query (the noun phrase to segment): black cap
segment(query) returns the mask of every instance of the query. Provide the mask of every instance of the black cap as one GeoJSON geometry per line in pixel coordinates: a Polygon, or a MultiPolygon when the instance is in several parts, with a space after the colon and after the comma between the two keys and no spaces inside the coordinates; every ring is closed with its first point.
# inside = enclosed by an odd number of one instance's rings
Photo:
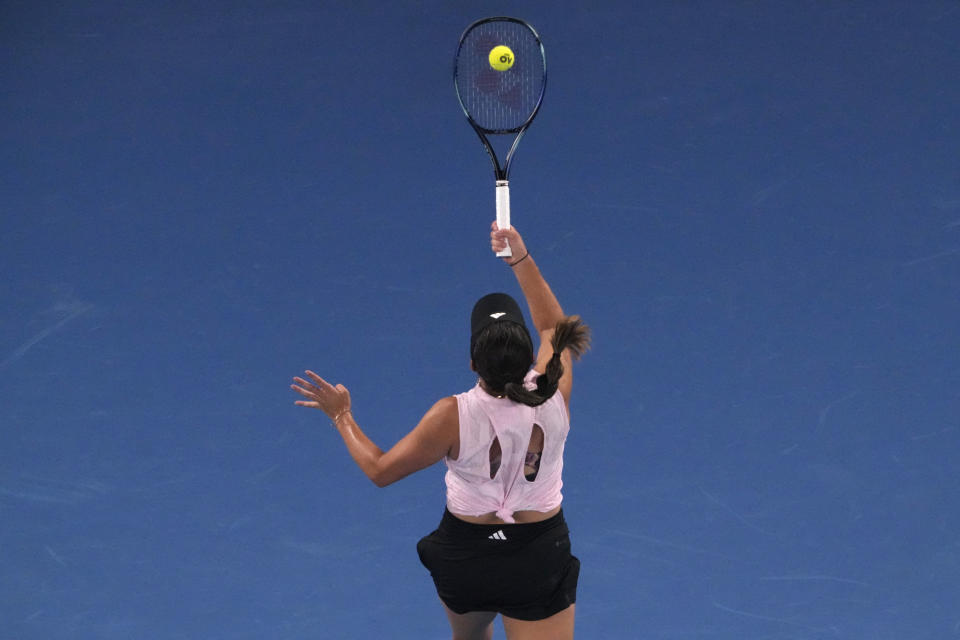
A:
{"type": "Polygon", "coordinates": [[[474,306],[471,316],[471,339],[470,346],[472,355],[476,337],[488,326],[497,322],[512,322],[518,324],[526,329],[525,323],[521,309],[517,302],[510,295],[503,293],[492,293],[481,298],[474,306]]]}

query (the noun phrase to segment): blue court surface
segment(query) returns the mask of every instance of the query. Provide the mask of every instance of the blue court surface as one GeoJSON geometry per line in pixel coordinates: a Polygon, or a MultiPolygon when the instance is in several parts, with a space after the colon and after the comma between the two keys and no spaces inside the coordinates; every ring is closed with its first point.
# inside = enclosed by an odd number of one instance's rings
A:
{"type": "Polygon", "coordinates": [[[1,640],[444,639],[450,631],[414,545],[439,522],[444,503],[442,463],[382,490],[362,476],[322,413],[295,407],[289,379],[309,368],[351,389],[357,421],[382,448],[392,446],[438,398],[469,389],[468,318],[473,301],[492,290],[520,294],[509,270],[488,251],[495,192],[490,162],[456,102],[451,75],[456,42],[467,24],[487,15],[514,15],[533,23],[543,38],[550,73],[543,108],[520,145],[511,178],[513,219],[567,312],[581,314],[594,330],[594,347],[576,369],[564,492],[574,551],[581,562],[577,638],[667,640],[946,640],[960,637],[960,6],[951,1],[357,2],[8,1],[0,6],[0,622],[1,640]]]}

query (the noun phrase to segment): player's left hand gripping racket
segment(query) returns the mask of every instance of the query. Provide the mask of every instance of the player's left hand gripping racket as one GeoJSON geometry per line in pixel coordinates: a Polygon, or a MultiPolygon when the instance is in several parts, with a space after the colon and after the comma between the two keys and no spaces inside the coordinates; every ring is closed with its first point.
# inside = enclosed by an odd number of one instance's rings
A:
{"type": "MultiPolygon", "coordinates": [[[[509,17],[490,17],[470,24],[461,37],[454,61],[454,84],[459,101],[469,122],[480,138],[495,167],[497,223],[500,228],[510,228],[509,174],[513,156],[521,138],[541,107],[546,82],[546,63],[543,45],[536,31],[524,21],[509,17]],[[515,135],[502,166],[488,137],[489,135],[515,135]]],[[[510,257],[512,253],[509,246],[497,256],[510,257]]]]}

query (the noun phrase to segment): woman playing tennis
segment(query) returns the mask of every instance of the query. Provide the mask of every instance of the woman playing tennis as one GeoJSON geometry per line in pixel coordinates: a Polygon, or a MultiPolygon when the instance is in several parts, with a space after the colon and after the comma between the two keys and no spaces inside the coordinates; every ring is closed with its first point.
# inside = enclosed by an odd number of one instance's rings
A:
{"type": "Polygon", "coordinates": [[[501,251],[508,241],[514,256],[503,261],[510,266],[524,294],[541,345],[536,352],[519,305],[507,294],[495,293],[483,297],[475,304],[471,317],[470,365],[480,379],[472,390],[437,401],[410,433],[385,453],[366,436],[352,416],[350,394],[342,384],[332,385],[310,370],[291,387],[305,398],[295,404],[320,409],[332,420],[356,463],[377,486],[385,486],[444,459],[446,464],[447,507],[438,528],[418,543],[419,559],[430,572],[452,627],[454,640],[491,640],[495,616],[501,615],[508,640],[561,640],[573,638],[576,592],[580,563],[571,553],[569,535],[561,507],[563,452],[569,425],[569,403],[572,386],[572,361],[589,348],[589,329],[575,316],[566,316],[515,228],[499,230],[494,222],[490,235],[492,251],[501,251]]]}

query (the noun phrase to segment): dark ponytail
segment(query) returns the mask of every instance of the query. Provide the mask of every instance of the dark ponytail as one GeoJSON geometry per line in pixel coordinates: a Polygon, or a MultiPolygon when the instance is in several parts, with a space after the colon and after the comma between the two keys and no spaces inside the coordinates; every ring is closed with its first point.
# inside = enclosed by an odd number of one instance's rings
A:
{"type": "Polygon", "coordinates": [[[564,371],[561,355],[565,349],[569,349],[573,358],[578,360],[590,347],[590,329],[577,315],[564,317],[557,324],[551,342],[554,352],[546,367],[546,371],[537,378],[537,387],[533,390],[527,390],[522,383],[508,382],[504,387],[505,395],[512,400],[530,406],[537,406],[543,404],[555,394],[564,371]]]}

